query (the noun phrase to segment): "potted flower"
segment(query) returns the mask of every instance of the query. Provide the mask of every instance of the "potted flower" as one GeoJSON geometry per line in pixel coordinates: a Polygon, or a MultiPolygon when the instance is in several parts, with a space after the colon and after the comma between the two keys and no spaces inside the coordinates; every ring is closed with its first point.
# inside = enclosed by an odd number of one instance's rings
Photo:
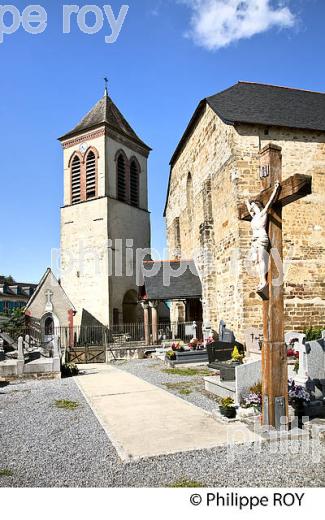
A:
{"type": "Polygon", "coordinates": [[[295,409],[295,413],[299,420],[299,425],[301,425],[301,419],[304,414],[305,410],[305,406],[310,402],[310,394],[304,387],[300,385],[296,385],[295,381],[292,378],[288,383],[288,390],[289,404],[295,409]]]}
{"type": "Polygon", "coordinates": [[[166,352],[166,358],[171,361],[174,360],[176,360],[176,355],[175,351],[171,350],[170,350],[166,352]]]}
{"type": "Polygon", "coordinates": [[[229,418],[227,419],[232,419],[236,417],[236,409],[233,398],[229,397],[228,397],[221,399],[221,401],[219,407],[220,412],[222,416],[229,418]]]}
{"type": "Polygon", "coordinates": [[[241,399],[241,404],[240,402],[241,407],[247,410],[246,416],[251,414],[251,412],[255,415],[260,413],[262,408],[262,383],[258,382],[250,388],[248,392],[242,394],[241,399]]]}
{"type": "Polygon", "coordinates": [[[262,398],[261,394],[258,394],[253,392],[249,392],[247,393],[242,395],[241,403],[241,407],[247,409],[251,408],[255,411],[254,412],[258,413],[261,411],[262,403],[262,398]]]}
{"type": "Polygon", "coordinates": [[[237,346],[235,346],[232,353],[231,358],[233,364],[238,365],[242,364],[243,362],[243,357],[245,357],[241,354],[240,354],[237,346]]]}

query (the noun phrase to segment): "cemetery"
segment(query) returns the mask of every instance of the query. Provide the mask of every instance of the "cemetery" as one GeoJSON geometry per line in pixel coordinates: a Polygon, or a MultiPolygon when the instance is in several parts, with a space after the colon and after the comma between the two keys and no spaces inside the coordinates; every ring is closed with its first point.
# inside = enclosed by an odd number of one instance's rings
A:
{"type": "MultiPolygon", "coordinates": [[[[319,195],[319,162],[315,171],[301,165],[290,146],[298,140],[308,157],[323,157],[318,133],[310,139],[300,133],[315,114],[300,113],[300,124],[284,110],[290,98],[313,110],[307,95],[270,86],[239,83],[228,90],[201,101],[172,158],[165,212],[170,259],[156,262],[150,255],[150,216],[147,193],[147,162],[151,149],[136,134],[109,97],[106,77],[104,95],[75,128],[60,137],[64,162],[64,205],[61,209],[61,237],[62,261],[60,277],[48,268],[22,311],[3,317],[0,324],[0,410],[3,421],[0,474],[0,486],[176,486],[177,482],[196,482],[203,486],[320,486],[325,481],[321,462],[325,454],[325,332],[322,267],[318,255],[315,201],[319,195]],[[91,269],[98,259],[87,259],[86,273],[68,264],[82,238],[99,257],[104,269],[91,269]],[[248,129],[245,108],[251,113],[252,98],[259,101],[268,125],[256,146],[256,128],[261,129],[257,114],[248,129]],[[192,180],[192,160],[197,161],[195,171],[218,171],[216,185],[214,177],[192,180]],[[289,244],[299,244],[291,274],[286,265],[289,244]],[[287,224],[300,216],[306,228],[303,242],[295,227],[287,224]],[[128,266],[118,265],[113,273],[109,255],[114,252],[116,265],[126,253],[128,266]],[[273,130],[274,141],[267,138],[271,127],[292,129],[284,136],[273,130]],[[275,102],[286,121],[274,120],[271,108],[275,102]],[[229,158],[217,166],[216,160],[229,154],[229,158]],[[146,251],[138,265],[138,251],[146,251]],[[197,241],[201,248],[194,261],[197,241]],[[215,136],[210,152],[207,143],[215,136]],[[203,153],[198,142],[208,147],[203,153]]],[[[324,128],[309,128],[310,132],[324,132],[324,128]]]]}

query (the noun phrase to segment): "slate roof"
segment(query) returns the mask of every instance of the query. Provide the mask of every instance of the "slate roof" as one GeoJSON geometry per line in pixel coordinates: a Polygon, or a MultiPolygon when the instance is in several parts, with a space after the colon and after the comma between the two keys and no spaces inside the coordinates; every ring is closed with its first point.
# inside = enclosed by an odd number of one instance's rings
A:
{"type": "Polygon", "coordinates": [[[150,151],[151,149],[142,141],[131,127],[117,107],[109,96],[105,94],[78,124],[70,131],[58,139],[61,141],[74,136],[82,132],[94,129],[100,126],[105,125],[111,128],[117,132],[130,139],[141,146],[150,151]]]}
{"type": "Polygon", "coordinates": [[[203,99],[198,106],[171,160],[171,165],[175,161],[184,142],[193,128],[202,109],[208,104],[222,120],[226,124],[246,123],[256,125],[275,126],[308,130],[325,131],[325,93],[321,93],[278,86],[264,84],[244,82],[239,82],[224,91],[203,99]]]}
{"type": "Polygon", "coordinates": [[[168,261],[160,262],[148,261],[143,263],[143,280],[144,286],[142,289],[142,299],[155,300],[167,300],[200,298],[202,295],[202,285],[194,261],[190,260],[185,260],[181,261],[168,261]],[[153,268],[157,268],[157,264],[160,264],[160,269],[154,276],[150,276],[150,272],[153,268]],[[175,271],[175,276],[170,276],[170,283],[165,283],[168,281],[171,270],[175,271]],[[176,275],[178,270],[180,271],[179,276],[176,275]]]}
{"type": "Polygon", "coordinates": [[[16,282],[12,284],[5,283],[1,283],[0,279],[0,300],[2,295],[6,295],[6,299],[9,298],[15,299],[18,296],[29,298],[37,288],[37,284],[23,283],[22,282],[18,283],[16,282]]]}
{"type": "MultiPolygon", "coordinates": [[[[264,84],[245,82],[240,82],[223,91],[212,96],[205,98],[200,102],[189,123],[170,161],[171,168],[176,161],[206,106],[209,105],[225,124],[234,125],[242,123],[256,125],[281,127],[325,132],[325,93],[316,92],[264,84]]],[[[165,216],[169,193],[169,185],[164,214],[165,216]]]]}

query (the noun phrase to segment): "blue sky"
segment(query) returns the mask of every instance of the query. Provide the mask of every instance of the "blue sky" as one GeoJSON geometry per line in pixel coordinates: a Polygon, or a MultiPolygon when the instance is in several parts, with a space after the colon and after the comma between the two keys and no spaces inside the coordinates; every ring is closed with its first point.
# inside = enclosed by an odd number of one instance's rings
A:
{"type": "MultiPolygon", "coordinates": [[[[169,160],[198,102],[203,98],[227,87],[240,80],[255,81],[325,91],[324,46],[325,1],[321,0],[301,0],[274,2],[267,0],[128,0],[129,10],[117,42],[106,45],[105,36],[111,33],[106,20],[102,31],[92,35],[83,34],[73,20],[71,34],[62,34],[62,7],[69,0],[42,0],[41,4],[48,12],[48,26],[42,34],[30,35],[21,28],[15,33],[4,37],[4,42],[0,46],[0,111],[2,152],[0,158],[1,197],[0,248],[0,273],[11,274],[18,280],[37,282],[50,262],[50,250],[59,246],[59,211],[63,198],[62,152],[57,137],[70,130],[103,94],[103,76],[108,75],[110,95],[136,131],[153,149],[149,164],[149,193],[152,216],[152,246],[161,251],[165,246],[165,231],[163,214],[169,170],[169,160]]],[[[95,5],[111,4],[117,16],[122,1],[101,1],[95,5]]],[[[16,0],[10,3],[22,11],[30,2],[16,0]]],[[[92,3],[79,0],[79,7],[92,3]]]]}

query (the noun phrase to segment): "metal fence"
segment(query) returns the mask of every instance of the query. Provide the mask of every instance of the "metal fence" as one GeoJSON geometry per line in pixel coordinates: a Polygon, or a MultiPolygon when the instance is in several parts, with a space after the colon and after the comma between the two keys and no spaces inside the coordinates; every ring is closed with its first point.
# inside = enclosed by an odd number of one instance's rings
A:
{"type": "MultiPolygon", "coordinates": [[[[29,334],[33,341],[41,344],[49,340],[52,336],[56,336],[60,337],[61,347],[65,348],[88,347],[95,347],[113,344],[123,345],[125,344],[145,341],[144,322],[114,325],[110,327],[82,325],[72,327],[55,327],[49,331],[42,331],[39,320],[31,320],[27,322],[23,335],[29,334]]],[[[159,322],[158,327],[158,341],[160,342],[171,340],[181,340],[188,343],[192,338],[202,339],[202,322],[159,322]]],[[[151,344],[152,342],[152,324],[149,325],[151,344]]]]}
{"type": "Polygon", "coordinates": [[[158,338],[160,342],[167,340],[180,340],[185,342],[189,342],[192,338],[203,339],[202,334],[202,322],[170,322],[168,323],[159,323],[158,330],[158,338]]]}

